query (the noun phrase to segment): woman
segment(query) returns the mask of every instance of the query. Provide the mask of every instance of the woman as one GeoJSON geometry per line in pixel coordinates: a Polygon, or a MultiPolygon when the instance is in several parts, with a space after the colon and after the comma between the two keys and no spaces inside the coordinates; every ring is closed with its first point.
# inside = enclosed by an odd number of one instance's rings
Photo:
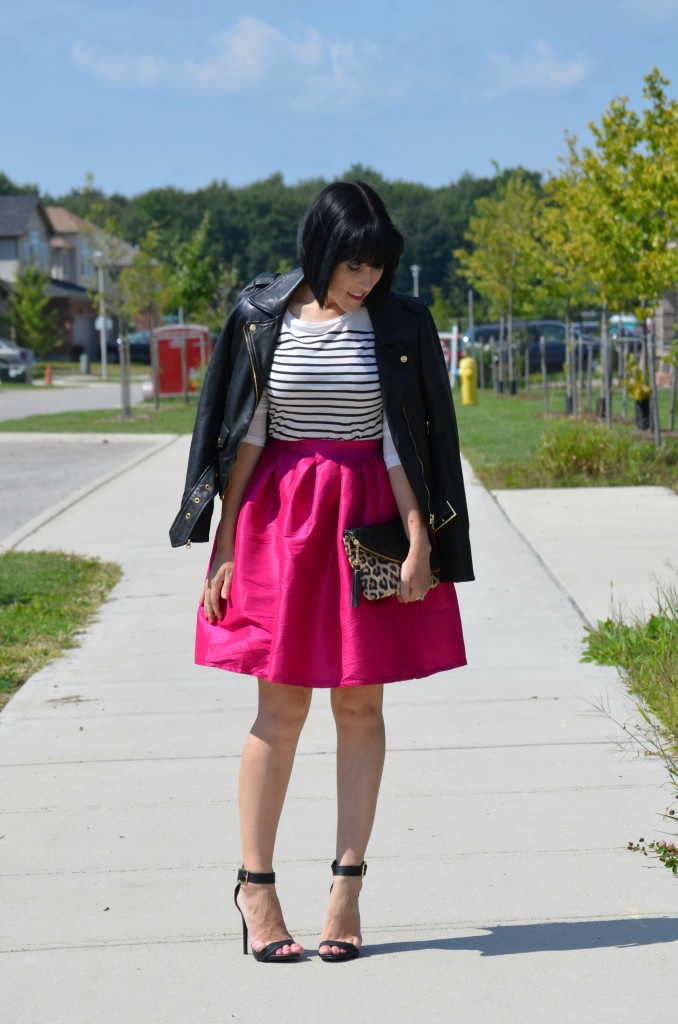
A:
{"type": "Polygon", "coordinates": [[[318,954],[328,962],[355,958],[362,944],[358,904],[384,760],[383,684],[417,678],[466,664],[454,581],[473,579],[467,513],[450,387],[439,340],[427,309],[420,301],[389,291],[404,245],[379,196],[364,182],[336,182],[323,190],[304,216],[299,231],[300,271],[259,277],[240,294],[214,351],[202,389],[181,509],[170,532],[173,545],[207,539],[214,491],[222,495],[221,520],[201,598],[197,625],[196,662],[258,677],[258,714],[243,751],[239,786],[243,864],[234,897],[243,921],[244,953],[249,932],[254,957],[269,963],[299,960],[304,949],[290,937],[274,890],[273,857],[276,833],[298,741],[315,688],[328,688],[337,730],[338,819],[332,889],[318,954]],[[410,543],[402,568],[399,596],[351,604],[351,568],[341,544],[344,529],[384,522],[400,516],[410,543]],[[440,585],[432,589],[431,548],[440,567],[440,585]]]}

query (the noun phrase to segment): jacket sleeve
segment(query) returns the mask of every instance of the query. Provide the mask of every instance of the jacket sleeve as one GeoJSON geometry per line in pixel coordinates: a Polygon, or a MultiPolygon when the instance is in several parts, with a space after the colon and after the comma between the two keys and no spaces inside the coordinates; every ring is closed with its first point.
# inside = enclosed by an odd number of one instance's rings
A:
{"type": "Polygon", "coordinates": [[[435,519],[433,530],[454,530],[458,538],[456,579],[474,579],[468,534],[469,518],[461,462],[458,430],[449,377],[438,333],[429,310],[424,306],[419,327],[419,353],[422,381],[422,388],[428,424],[430,465],[434,491],[432,498],[435,519]]]}
{"type": "Polygon", "coordinates": [[[192,438],[183,494],[180,509],[170,528],[170,540],[173,547],[181,546],[191,541],[204,542],[208,540],[214,499],[220,488],[218,472],[218,440],[228,386],[233,336],[239,317],[239,302],[236,302],[219,336],[208,365],[201,390],[192,438]]]}

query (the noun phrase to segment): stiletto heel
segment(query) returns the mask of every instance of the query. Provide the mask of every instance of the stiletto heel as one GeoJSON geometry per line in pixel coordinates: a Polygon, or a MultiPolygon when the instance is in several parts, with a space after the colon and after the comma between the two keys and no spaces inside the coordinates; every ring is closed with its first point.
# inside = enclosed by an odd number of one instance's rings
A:
{"type": "MultiPolygon", "coordinates": [[[[255,873],[247,871],[244,866],[239,869],[237,874],[238,882],[235,888],[234,899],[236,907],[242,918],[243,934],[243,954],[248,955],[248,929],[243,912],[238,904],[237,898],[242,886],[250,884],[275,884],[275,873],[255,873]]],[[[300,959],[300,953],[277,954],[277,951],[286,945],[291,945],[294,940],[289,936],[284,939],[271,942],[259,951],[252,950],[252,954],[257,961],[270,963],[277,962],[294,962],[300,959]]]]}
{"type": "MultiPolygon", "coordinates": [[[[337,947],[342,951],[338,953],[319,953],[319,957],[326,962],[339,962],[353,959],[359,956],[361,949],[354,944],[346,941],[331,939],[323,939],[319,945],[319,951],[323,946],[337,947]]],[[[333,876],[365,877],[368,865],[363,861],[360,865],[352,866],[338,865],[336,859],[331,866],[333,876]]],[[[332,893],[333,884],[330,889],[332,893]]]]}

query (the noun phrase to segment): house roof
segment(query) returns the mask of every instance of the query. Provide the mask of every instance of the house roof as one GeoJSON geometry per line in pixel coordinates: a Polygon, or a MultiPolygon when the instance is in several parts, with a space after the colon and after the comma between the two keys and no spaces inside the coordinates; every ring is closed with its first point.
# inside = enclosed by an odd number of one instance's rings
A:
{"type": "Polygon", "coordinates": [[[51,277],[45,289],[45,294],[52,298],[85,298],[89,297],[87,289],[70,282],[57,280],[51,277]]]}
{"type": "Polygon", "coordinates": [[[36,208],[42,218],[49,233],[53,230],[50,220],[42,203],[38,197],[31,195],[14,195],[10,196],[0,196],[0,237],[14,237],[22,235],[32,214],[36,208]]]}
{"type": "MultiPolygon", "coordinates": [[[[78,285],[70,282],[58,280],[54,278],[50,278],[46,284],[44,294],[51,298],[90,298],[87,288],[78,285]]],[[[13,291],[13,283],[0,279],[0,293],[10,297],[13,291]]]]}
{"type": "Polygon", "coordinates": [[[55,206],[47,206],[46,211],[54,229],[59,234],[80,232],[87,225],[84,220],[66,208],[55,206]]]}
{"type": "MultiPolygon", "coordinates": [[[[121,267],[129,265],[132,261],[137,250],[134,246],[120,238],[108,234],[100,227],[85,220],[63,207],[48,206],[46,212],[55,232],[60,236],[72,234],[83,234],[87,236],[90,248],[102,251],[104,255],[104,264],[121,267]]],[[[65,241],[62,237],[59,241],[52,240],[52,246],[59,248],[65,248],[65,241]]]]}

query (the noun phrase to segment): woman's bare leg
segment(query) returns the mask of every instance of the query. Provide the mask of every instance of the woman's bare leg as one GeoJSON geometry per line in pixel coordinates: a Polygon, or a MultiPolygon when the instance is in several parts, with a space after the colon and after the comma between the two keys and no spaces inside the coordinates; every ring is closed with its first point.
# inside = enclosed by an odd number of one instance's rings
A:
{"type": "MultiPolygon", "coordinates": [[[[257,717],[245,743],[240,770],[239,795],[243,864],[250,872],[267,873],[273,871],[273,855],[277,830],[292,768],[299,737],[310,707],[312,691],[303,687],[274,684],[259,678],[259,701],[257,717]]],[[[266,945],[289,935],[273,885],[242,885],[237,900],[246,917],[253,949],[258,951],[266,945]]],[[[303,948],[296,942],[282,948],[280,953],[303,952],[303,948]]]]}
{"type": "MultiPolygon", "coordinates": [[[[338,810],[336,860],[340,865],[359,865],[364,859],[375,816],[385,754],[385,734],[382,710],[383,700],[383,685],[370,685],[357,687],[333,689],[331,693],[332,708],[337,730],[337,788],[338,810]]],[[[362,885],[361,877],[335,876],[322,937],[350,942],[359,947],[362,943],[358,898],[362,885]]],[[[322,953],[341,952],[338,947],[321,946],[322,953]]]]}

